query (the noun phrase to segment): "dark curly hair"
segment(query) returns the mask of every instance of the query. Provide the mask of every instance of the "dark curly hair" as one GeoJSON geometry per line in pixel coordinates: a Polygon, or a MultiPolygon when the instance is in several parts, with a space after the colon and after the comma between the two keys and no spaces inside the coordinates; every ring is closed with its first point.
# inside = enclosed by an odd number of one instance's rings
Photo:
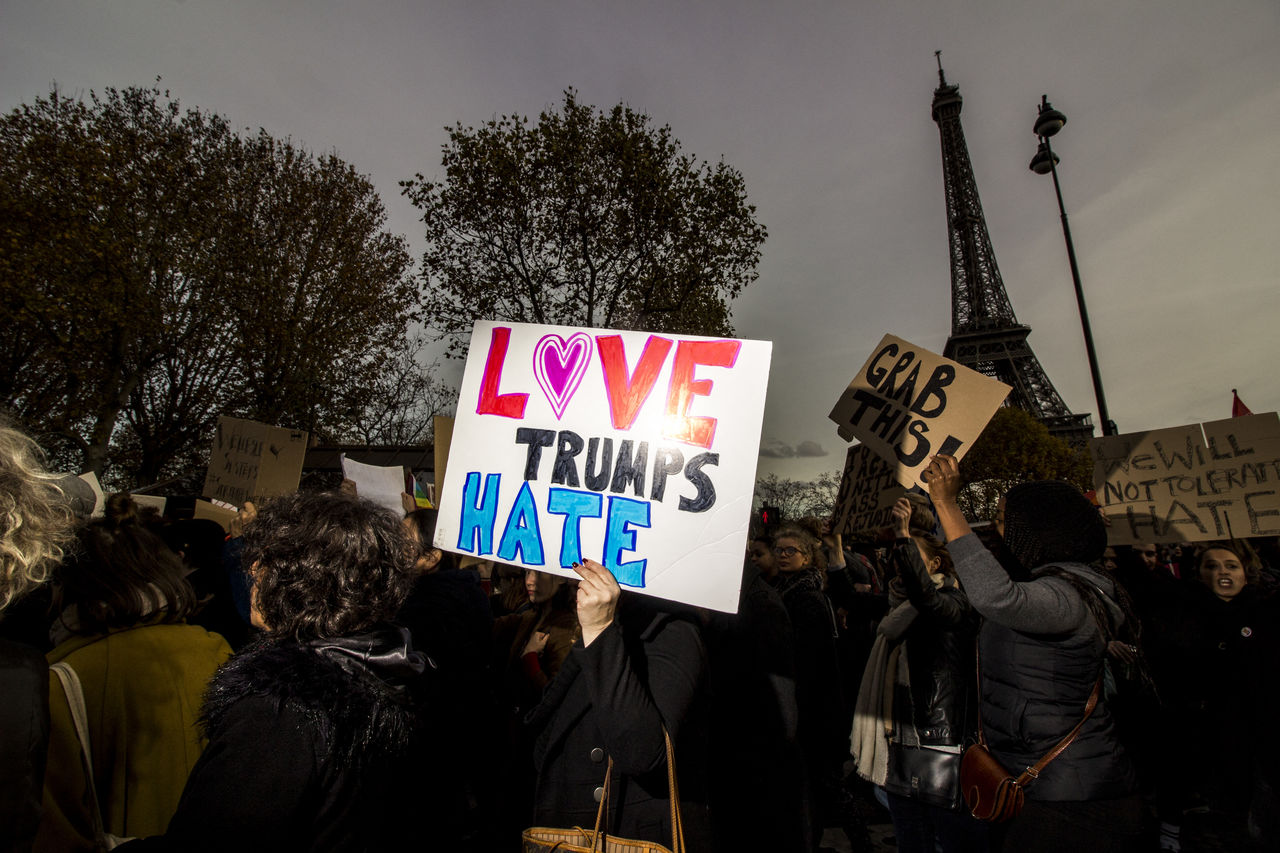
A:
{"type": "Polygon", "coordinates": [[[243,563],[256,577],[254,597],[269,634],[278,638],[290,637],[302,641],[359,634],[396,615],[415,579],[414,565],[415,551],[398,517],[373,503],[337,493],[293,493],[267,502],[244,530],[243,563]]]}
{"type": "Polygon", "coordinates": [[[77,531],[77,544],[55,573],[57,585],[54,601],[58,611],[73,604],[77,609],[77,620],[73,627],[74,632],[93,635],[150,621],[182,622],[196,609],[196,594],[185,577],[186,569],[180,557],[167,546],[162,539],[139,523],[138,508],[127,495],[112,495],[105,518],[85,525],[77,531]]]}

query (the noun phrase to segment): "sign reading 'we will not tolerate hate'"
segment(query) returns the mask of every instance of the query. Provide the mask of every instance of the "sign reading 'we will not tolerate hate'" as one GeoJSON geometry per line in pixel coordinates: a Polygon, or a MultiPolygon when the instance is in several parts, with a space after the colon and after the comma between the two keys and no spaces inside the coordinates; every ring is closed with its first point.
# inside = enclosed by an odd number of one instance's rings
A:
{"type": "Polygon", "coordinates": [[[766,342],[483,321],[474,325],[439,507],[435,546],[573,578],[571,564],[590,558],[607,566],[623,586],[646,594],[728,612],[736,611],[772,346],[766,342]]]}

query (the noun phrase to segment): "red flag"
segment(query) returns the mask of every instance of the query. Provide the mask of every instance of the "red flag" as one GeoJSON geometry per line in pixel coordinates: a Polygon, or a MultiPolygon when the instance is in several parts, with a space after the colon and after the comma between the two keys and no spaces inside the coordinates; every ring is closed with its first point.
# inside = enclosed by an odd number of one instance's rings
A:
{"type": "Polygon", "coordinates": [[[1233,396],[1232,411],[1231,417],[1238,417],[1250,415],[1252,414],[1251,410],[1240,400],[1236,389],[1232,389],[1233,396]]]}

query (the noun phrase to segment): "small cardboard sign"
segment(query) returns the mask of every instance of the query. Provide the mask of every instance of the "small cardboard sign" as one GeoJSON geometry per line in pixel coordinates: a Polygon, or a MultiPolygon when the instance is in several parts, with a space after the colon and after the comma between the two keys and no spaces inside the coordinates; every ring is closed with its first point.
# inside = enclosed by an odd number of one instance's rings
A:
{"type": "Polygon", "coordinates": [[[439,506],[436,547],[576,579],[570,565],[589,557],[608,567],[626,590],[729,612],[736,611],[752,499],[771,348],[768,342],[482,321],[473,328],[439,506]]]}
{"type": "Polygon", "coordinates": [[[267,425],[243,419],[221,416],[218,421],[202,496],[240,507],[247,501],[259,502],[263,499],[293,492],[298,487],[307,446],[307,433],[267,425]]]}
{"type": "Polygon", "coordinates": [[[907,492],[897,481],[894,467],[863,443],[848,448],[844,471],[830,528],[849,538],[866,531],[876,531],[893,525],[891,510],[895,502],[907,492]]]}
{"type": "Polygon", "coordinates": [[[1011,390],[1007,385],[895,336],[886,335],[837,401],[829,416],[846,442],[857,438],[885,459],[894,469],[896,480],[904,486],[926,485],[918,478],[933,454],[947,454],[962,459],[1011,390]]]}
{"type": "Polygon", "coordinates": [[[237,518],[239,514],[237,510],[217,505],[205,500],[197,499],[194,504],[193,519],[210,519],[217,522],[227,534],[231,532],[231,522],[237,518]]]}
{"type": "Polygon", "coordinates": [[[1190,542],[1280,535],[1280,420],[1275,412],[1090,440],[1097,499],[1109,524],[1108,540],[1112,545],[1157,542],[1190,542]]]}

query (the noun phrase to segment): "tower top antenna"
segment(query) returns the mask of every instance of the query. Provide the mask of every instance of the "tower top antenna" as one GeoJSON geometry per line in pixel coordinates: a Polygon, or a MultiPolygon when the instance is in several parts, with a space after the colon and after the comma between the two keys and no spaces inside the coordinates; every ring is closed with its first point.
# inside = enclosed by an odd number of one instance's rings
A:
{"type": "Polygon", "coordinates": [[[947,84],[942,66],[940,57],[942,52],[938,49],[935,53],[935,58],[937,62],[940,82],[941,86],[945,87],[947,84]]]}

